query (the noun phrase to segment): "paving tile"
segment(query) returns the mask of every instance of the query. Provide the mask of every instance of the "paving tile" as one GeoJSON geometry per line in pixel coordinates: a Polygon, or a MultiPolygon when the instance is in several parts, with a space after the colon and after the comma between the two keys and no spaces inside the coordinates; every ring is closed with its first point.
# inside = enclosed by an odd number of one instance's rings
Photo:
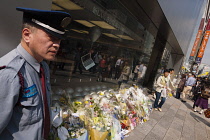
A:
{"type": "Polygon", "coordinates": [[[143,140],[146,136],[146,135],[138,131],[137,132],[134,128],[133,132],[132,130],[131,133],[128,134],[130,135],[123,140],[143,140]]]}
{"type": "Polygon", "coordinates": [[[172,97],[173,98],[168,98],[162,108],[163,112],[155,111],[153,111],[150,115],[150,120],[145,123],[141,125],[138,125],[133,132],[131,132],[129,137],[124,140],[180,140],[210,140],[210,119],[205,118],[205,116],[199,114],[192,111],[192,104],[194,104],[190,101],[186,102],[188,103],[183,103],[179,100],[176,99],[172,97]]]}
{"type": "Polygon", "coordinates": [[[176,140],[180,139],[181,135],[181,132],[176,130],[172,128],[169,128],[164,138],[164,140],[176,140]]]}
{"type": "Polygon", "coordinates": [[[165,116],[171,116],[171,117],[175,116],[175,115],[177,111],[173,110],[174,109],[169,109],[165,114],[165,116]]]}
{"type": "Polygon", "coordinates": [[[179,109],[178,108],[177,114],[185,116],[186,115],[186,111],[179,109]]]}
{"type": "Polygon", "coordinates": [[[150,118],[146,123],[153,127],[156,125],[158,121],[152,118],[150,118]]]}
{"type": "Polygon", "coordinates": [[[177,111],[178,110],[180,106],[176,104],[174,104],[169,108],[175,111],[177,111]]]}
{"type": "Polygon", "coordinates": [[[166,110],[170,108],[172,106],[170,104],[166,103],[164,103],[162,107],[162,109],[166,109],[166,110]]]}
{"type": "Polygon", "coordinates": [[[138,140],[138,135],[137,135],[133,132],[129,133],[129,136],[124,139],[125,140],[138,140]]]}
{"type": "Polygon", "coordinates": [[[198,140],[206,140],[207,138],[207,134],[206,127],[203,123],[197,122],[195,125],[195,139],[198,140]]]}
{"type": "Polygon", "coordinates": [[[174,119],[170,127],[171,128],[176,130],[182,132],[183,127],[184,123],[184,121],[179,119],[180,118],[174,118],[174,119]]]}
{"type": "Polygon", "coordinates": [[[173,117],[169,116],[165,116],[161,118],[161,119],[157,124],[166,129],[168,129],[170,126],[173,120],[173,117]]]}
{"type": "Polygon", "coordinates": [[[152,129],[154,127],[149,124],[144,123],[143,125],[140,125],[135,128],[135,130],[141,133],[147,135],[152,129]]]}
{"type": "Polygon", "coordinates": [[[181,137],[180,140],[192,140],[190,136],[188,137],[181,137]]]}
{"type": "Polygon", "coordinates": [[[188,109],[184,104],[183,102],[182,104],[181,104],[179,109],[185,111],[189,110],[188,109]]]}
{"type": "Polygon", "coordinates": [[[177,118],[184,121],[185,120],[185,116],[183,115],[177,114],[176,112],[175,117],[177,118]]]}
{"type": "Polygon", "coordinates": [[[150,132],[145,138],[144,140],[161,140],[161,137],[160,137],[152,132],[150,132]]]}
{"type": "Polygon", "coordinates": [[[163,112],[157,112],[156,110],[156,112],[150,115],[150,118],[155,120],[158,121],[162,118],[163,115],[160,114],[163,112]]]}
{"type": "Polygon", "coordinates": [[[204,124],[209,127],[210,127],[210,120],[209,122],[210,119],[204,117],[204,116],[194,112],[191,112],[190,114],[195,121],[200,122],[204,124]]]}
{"type": "Polygon", "coordinates": [[[182,134],[182,138],[194,140],[195,139],[194,128],[194,124],[187,123],[185,122],[183,127],[182,134]]]}
{"type": "Polygon", "coordinates": [[[158,140],[159,138],[162,139],[163,139],[164,135],[165,136],[167,129],[157,124],[151,131],[153,131],[151,132],[158,136],[158,140]]]}
{"type": "Polygon", "coordinates": [[[208,126],[206,126],[207,138],[210,139],[210,127],[208,126]]]}
{"type": "MultiPolygon", "coordinates": [[[[143,140],[146,136],[146,135],[138,131],[134,131],[133,133],[135,134],[138,140],[143,140]]],[[[133,138],[133,140],[134,140],[134,139],[133,138]]]]}

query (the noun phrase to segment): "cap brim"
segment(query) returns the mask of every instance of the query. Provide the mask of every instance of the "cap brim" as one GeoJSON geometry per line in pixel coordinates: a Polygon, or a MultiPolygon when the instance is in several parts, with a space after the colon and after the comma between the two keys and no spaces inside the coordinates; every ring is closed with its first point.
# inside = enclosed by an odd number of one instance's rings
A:
{"type": "Polygon", "coordinates": [[[66,34],[61,35],[61,34],[56,33],[48,29],[42,27],[42,29],[51,35],[59,39],[63,39],[61,40],[66,39],[66,34]]]}

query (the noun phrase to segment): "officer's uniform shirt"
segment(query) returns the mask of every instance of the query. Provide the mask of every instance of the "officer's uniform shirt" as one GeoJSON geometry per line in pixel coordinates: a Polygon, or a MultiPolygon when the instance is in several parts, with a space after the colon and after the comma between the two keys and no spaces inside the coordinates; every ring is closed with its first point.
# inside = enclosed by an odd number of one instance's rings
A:
{"type": "MultiPolygon", "coordinates": [[[[0,70],[0,114],[0,140],[9,140],[13,139],[20,140],[42,140],[43,122],[43,111],[44,113],[43,107],[44,105],[42,99],[42,90],[40,78],[39,76],[40,72],[40,63],[35,59],[19,44],[18,47],[7,54],[0,59],[0,66],[6,65],[5,69],[0,70]],[[24,93],[20,94],[20,85],[19,80],[18,72],[21,72],[24,78],[24,93]],[[20,95],[21,95],[20,101],[18,101],[20,95]]],[[[50,107],[50,80],[49,70],[48,65],[44,62],[40,62],[43,66],[45,72],[46,90],[48,98],[48,106],[50,107]]]]}

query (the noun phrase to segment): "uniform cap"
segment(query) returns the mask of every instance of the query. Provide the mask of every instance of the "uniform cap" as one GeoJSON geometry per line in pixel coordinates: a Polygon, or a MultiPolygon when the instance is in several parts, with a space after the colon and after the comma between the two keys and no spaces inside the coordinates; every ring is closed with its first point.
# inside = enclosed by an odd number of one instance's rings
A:
{"type": "Polygon", "coordinates": [[[16,10],[24,12],[23,13],[23,22],[26,23],[32,23],[37,25],[41,27],[47,32],[53,36],[54,36],[60,39],[64,39],[65,37],[65,32],[64,28],[71,22],[71,18],[70,14],[65,12],[59,11],[40,10],[36,9],[26,8],[18,7],[17,6],[16,10]]]}

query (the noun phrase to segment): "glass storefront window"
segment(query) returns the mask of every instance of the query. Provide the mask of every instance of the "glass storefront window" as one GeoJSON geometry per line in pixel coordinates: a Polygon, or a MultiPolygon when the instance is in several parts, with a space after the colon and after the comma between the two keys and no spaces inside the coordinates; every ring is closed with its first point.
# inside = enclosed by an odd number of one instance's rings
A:
{"type": "Polygon", "coordinates": [[[72,16],[73,20],[66,30],[67,34],[67,39],[63,40],[61,43],[60,49],[55,61],[49,62],[51,71],[52,72],[51,77],[52,87],[55,92],[60,92],[64,88],[69,90],[76,96],[81,96],[99,90],[109,88],[118,88],[118,82],[124,80],[128,80],[128,84],[136,83],[139,75],[139,82],[141,83],[143,79],[139,74],[136,79],[133,79],[136,65],[140,63],[146,66],[149,62],[155,39],[153,35],[148,32],[119,1],[115,0],[52,0],[52,10],[59,10],[69,12],[72,16]],[[122,73],[126,71],[126,67],[130,67],[130,71],[126,76],[122,78],[122,73]]]}

